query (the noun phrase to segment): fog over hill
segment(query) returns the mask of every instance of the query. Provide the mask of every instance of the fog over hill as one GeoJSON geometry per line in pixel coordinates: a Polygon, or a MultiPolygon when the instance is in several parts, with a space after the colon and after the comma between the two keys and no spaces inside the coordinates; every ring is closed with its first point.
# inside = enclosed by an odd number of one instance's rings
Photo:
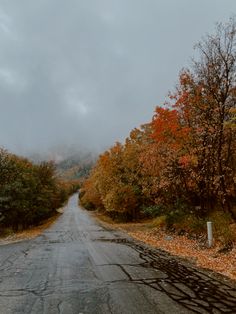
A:
{"type": "Polygon", "coordinates": [[[75,164],[79,159],[79,161],[88,160],[95,161],[101,152],[95,151],[91,152],[84,148],[77,147],[75,146],[62,145],[57,147],[53,147],[47,151],[43,152],[44,151],[40,152],[29,154],[28,158],[32,160],[33,162],[38,163],[44,161],[52,161],[56,163],[54,164],[62,164],[68,160],[72,160],[75,164]]]}

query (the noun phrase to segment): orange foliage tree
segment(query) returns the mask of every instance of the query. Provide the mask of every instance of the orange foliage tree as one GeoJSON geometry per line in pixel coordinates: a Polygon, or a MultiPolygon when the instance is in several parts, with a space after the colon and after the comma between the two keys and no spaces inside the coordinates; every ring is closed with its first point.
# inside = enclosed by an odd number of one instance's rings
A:
{"type": "Polygon", "coordinates": [[[215,35],[207,36],[197,47],[200,53],[200,59],[194,62],[192,69],[185,69],[180,73],[179,82],[174,92],[170,96],[170,103],[162,107],[157,107],[152,121],[139,129],[133,130],[123,145],[119,143],[106,152],[99,158],[98,162],[84,186],[84,196],[87,202],[91,200],[96,208],[96,201],[108,212],[113,211],[129,214],[131,218],[135,218],[143,206],[156,205],[161,205],[166,208],[175,208],[176,204],[183,204],[182,208],[186,208],[198,216],[206,216],[212,210],[216,209],[224,211],[235,217],[234,208],[236,201],[236,152],[235,114],[236,106],[236,25],[234,20],[230,20],[227,24],[217,26],[215,35]]]}

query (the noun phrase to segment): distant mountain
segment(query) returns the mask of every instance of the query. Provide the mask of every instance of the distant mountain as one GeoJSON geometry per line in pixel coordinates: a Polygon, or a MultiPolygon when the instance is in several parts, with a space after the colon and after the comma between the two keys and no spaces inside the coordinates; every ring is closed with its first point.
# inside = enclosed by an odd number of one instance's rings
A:
{"type": "Polygon", "coordinates": [[[95,163],[97,158],[93,155],[93,154],[90,153],[86,154],[75,154],[66,158],[60,162],[56,162],[57,172],[59,176],[66,180],[77,179],[79,179],[87,176],[95,163]]]}
{"type": "Polygon", "coordinates": [[[52,161],[55,163],[58,175],[65,180],[70,180],[79,179],[87,176],[90,170],[93,166],[97,160],[98,154],[84,151],[80,151],[73,147],[61,146],[63,147],[57,147],[46,153],[39,153],[31,155],[30,158],[33,162],[37,164],[46,161],[52,161]]]}

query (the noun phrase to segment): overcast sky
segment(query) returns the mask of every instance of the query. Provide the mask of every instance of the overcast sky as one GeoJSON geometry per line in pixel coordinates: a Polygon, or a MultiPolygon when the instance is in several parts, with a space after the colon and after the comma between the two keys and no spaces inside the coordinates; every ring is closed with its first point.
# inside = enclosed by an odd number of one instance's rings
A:
{"type": "Polygon", "coordinates": [[[201,39],[204,34],[213,32],[215,23],[219,21],[225,22],[236,13],[236,0],[0,0],[0,145],[18,154],[29,154],[33,152],[43,152],[62,145],[91,149],[104,149],[118,140],[122,141],[129,133],[131,129],[151,120],[155,106],[163,103],[169,90],[173,90],[181,68],[190,64],[190,58],[194,54],[193,45],[201,39]]]}

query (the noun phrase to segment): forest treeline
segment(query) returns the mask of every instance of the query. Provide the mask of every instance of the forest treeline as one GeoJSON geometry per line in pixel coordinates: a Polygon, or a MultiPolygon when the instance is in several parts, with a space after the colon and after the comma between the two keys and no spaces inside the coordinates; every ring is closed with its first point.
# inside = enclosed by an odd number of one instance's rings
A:
{"type": "Polygon", "coordinates": [[[92,153],[86,153],[78,152],[76,153],[68,156],[64,159],[56,164],[57,173],[60,179],[61,178],[66,181],[77,180],[83,180],[89,173],[91,169],[95,162],[97,155],[96,157],[91,154],[92,153]]]}
{"type": "Polygon", "coordinates": [[[56,213],[56,209],[63,205],[71,194],[78,190],[79,186],[78,181],[64,182],[57,178],[55,165],[51,162],[43,162],[39,164],[35,164],[25,158],[20,157],[10,153],[6,150],[2,148],[0,150],[0,229],[8,228],[12,228],[15,230],[24,229],[37,224],[56,213]]]}
{"type": "Polygon", "coordinates": [[[151,121],[144,125],[131,131],[129,136],[123,144],[117,143],[101,155],[84,184],[81,193],[81,202],[88,209],[99,209],[114,217],[118,217],[124,220],[133,220],[144,215],[159,216],[164,215],[167,225],[173,225],[180,221],[184,222],[191,220],[192,225],[197,224],[213,212],[223,215],[231,220],[236,218],[236,140],[236,28],[235,19],[231,19],[228,24],[217,24],[215,35],[208,35],[197,45],[198,59],[193,61],[192,67],[181,71],[177,85],[173,92],[169,94],[169,99],[164,105],[157,107],[151,121]]]}

